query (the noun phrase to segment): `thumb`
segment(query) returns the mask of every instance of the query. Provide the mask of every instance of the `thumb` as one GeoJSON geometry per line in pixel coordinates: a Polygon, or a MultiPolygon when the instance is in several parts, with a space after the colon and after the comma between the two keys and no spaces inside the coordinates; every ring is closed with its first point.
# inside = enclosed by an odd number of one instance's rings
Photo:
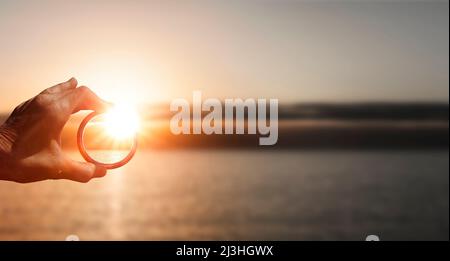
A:
{"type": "Polygon", "coordinates": [[[68,159],[65,164],[65,166],[62,171],[61,178],[85,183],[89,181],[93,178],[106,176],[106,169],[103,167],[95,165],[91,163],[74,161],[75,160],[68,159]]]}

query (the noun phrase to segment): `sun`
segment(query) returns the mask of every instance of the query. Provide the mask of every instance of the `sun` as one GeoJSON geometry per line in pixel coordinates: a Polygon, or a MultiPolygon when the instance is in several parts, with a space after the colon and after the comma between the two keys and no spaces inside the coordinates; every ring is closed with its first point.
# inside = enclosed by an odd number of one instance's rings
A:
{"type": "Polygon", "coordinates": [[[109,136],[115,139],[126,139],[131,137],[135,135],[138,131],[140,123],[139,117],[136,109],[134,105],[129,104],[125,104],[117,104],[107,112],[105,113],[104,118],[104,126],[106,131],[109,136]]]}

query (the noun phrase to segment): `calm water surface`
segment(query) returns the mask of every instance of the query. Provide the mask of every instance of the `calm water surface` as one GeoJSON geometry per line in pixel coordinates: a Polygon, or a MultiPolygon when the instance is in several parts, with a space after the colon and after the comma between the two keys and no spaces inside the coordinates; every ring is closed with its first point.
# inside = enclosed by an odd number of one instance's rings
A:
{"type": "MultiPolygon", "coordinates": [[[[274,240],[363,240],[367,234],[376,234],[385,240],[410,239],[449,239],[449,151],[272,151],[268,152],[248,151],[179,151],[149,151],[139,151],[129,164],[122,168],[112,171],[103,179],[94,180],[87,184],[80,184],[67,181],[50,181],[24,185],[0,181],[0,239],[13,240],[63,240],[68,234],[76,234],[83,240],[143,240],[182,239],[201,240],[205,239],[274,240]]],[[[79,157],[78,153],[72,152],[73,157],[79,157]]]]}

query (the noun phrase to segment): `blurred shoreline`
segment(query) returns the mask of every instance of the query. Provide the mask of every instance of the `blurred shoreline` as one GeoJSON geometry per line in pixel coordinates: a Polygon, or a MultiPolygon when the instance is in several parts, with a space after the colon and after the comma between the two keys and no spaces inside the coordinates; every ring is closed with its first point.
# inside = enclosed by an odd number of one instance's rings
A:
{"type": "MultiPolygon", "coordinates": [[[[154,149],[198,148],[211,149],[230,149],[234,148],[247,149],[389,149],[448,149],[449,143],[449,105],[444,103],[373,103],[336,104],[314,103],[279,105],[279,126],[278,141],[275,146],[258,146],[259,135],[173,135],[170,131],[169,121],[174,112],[169,112],[169,105],[165,104],[141,106],[140,110],[143,120],[139,137],[139,147],[154,149]]],[[[63,148],[76,148],[76,131],[82,118],[86,114],[78,113],[67,124],[62,134],[63,148]]],[[[2,122],[6,119],[8,115],[2,114],[0,118],[2,122]]]]}

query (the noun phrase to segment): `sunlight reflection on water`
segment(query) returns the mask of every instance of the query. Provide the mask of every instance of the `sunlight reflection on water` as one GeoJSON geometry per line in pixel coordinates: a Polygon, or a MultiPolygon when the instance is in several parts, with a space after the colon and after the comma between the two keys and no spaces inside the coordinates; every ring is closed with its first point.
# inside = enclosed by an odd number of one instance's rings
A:
{"type": "MultiPolygon", "coordinates": [[[[49,181],[25,185],[0,181],[0,239],[64,240],[68,234],[76,234],[83,240],[158,240],[171,239],[262,240],[285,239],[304,240],[329,239],[363,240],[369,234],[381,235],[382,240],[397,239],[448,239],[449,179],[448,151],[277,151],[269,152],[247,151],[194,151],[172,150],[162,151],[140,150],[129,163],[120,168],[109,171],[106,177],[83,184],[66,181],[49,181]]],[[[79,152],[72,152],[72,156],[80,159],[79,152]]]]}
{"type": "Polygon", "coordinates": [[[118,162],[125,158],[126,156],[129,152],[129,150],[92,150],[88,151],[88,153],[92,158],[98,162],[105,163],[110,164],[108,163],[113,163],[118,162]]]}

